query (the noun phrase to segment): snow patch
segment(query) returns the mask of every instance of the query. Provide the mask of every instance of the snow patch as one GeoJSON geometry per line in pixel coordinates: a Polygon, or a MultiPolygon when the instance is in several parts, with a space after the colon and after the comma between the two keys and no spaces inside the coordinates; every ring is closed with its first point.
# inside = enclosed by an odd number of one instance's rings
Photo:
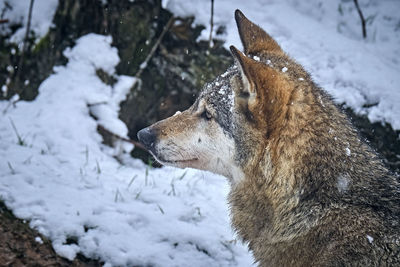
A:
{"type": "Polygon", "coordinates": [[[336,183],[337,188],[340,193],[343,193],[347,191],[350,183],[350,177],[349,179],[348,175],[339,175],[337,179],[337,185],[336,183]]]}
{"type": "Polygon", "coordinates": [[[68,245],[64,245],[59,242],[55,242],[54,244],[53,242],[53,247],[56,253],[65,258],[71,261],[75,259],[76,255],[80,252],[80,248],[76,245],[74,244],[68,245]]]}
{"type": "Polygon", "coordinates": [[[140,64],[139,68],[141,69],[145,69],[147,66],[147,62],[144,62],[140,64]]]}
{"type": "Polygon", "coordinates": [[[41,237],[37,236],[36,238],[35,236],[35,242],[40,243],[38,244],[43,244],[43,239],[42,241],[41,237]]]}
{"type": "Polygon", "coordinates": [[[346,147],[345,150],[346,156],[350,156],[351,155],[351,151],[349,147],[346,147]]]}

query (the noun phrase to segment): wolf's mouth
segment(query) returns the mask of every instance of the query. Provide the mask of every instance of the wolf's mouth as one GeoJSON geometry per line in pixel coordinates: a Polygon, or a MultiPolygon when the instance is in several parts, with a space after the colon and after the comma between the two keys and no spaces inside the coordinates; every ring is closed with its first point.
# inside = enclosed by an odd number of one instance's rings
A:
{"type": "Polygon", "coordinates": [[[165,158],[160,155],[158,155],[154,152],[151,150],[149,150],[149,151],[157,161],[162,164],[173,164],[186,163],[193,162],[199,160],[197,157],[192,158],[188,159],[170,160],[165,159],[165,158]]]}
{"type": "Polygon", "coordinates": [[[159,159],[163,162],[168,163],[173,163],[171,164],[178,163],[185,163],[189,162],[196,161],[199,159],[197,158],[191,158],[193,159],[179,160],[169,160],[159,159]]]}
{"type": "Polygon", "coordinates": [[[164,157],[157,156],[153,153],[152,153],[153,155],[160,163],[165,164],[172,164],[187,163],[191,162],[196,161],[199,159],[197,158],[184,159],[178,160],[169,160],[162,158],[164,157]]]}

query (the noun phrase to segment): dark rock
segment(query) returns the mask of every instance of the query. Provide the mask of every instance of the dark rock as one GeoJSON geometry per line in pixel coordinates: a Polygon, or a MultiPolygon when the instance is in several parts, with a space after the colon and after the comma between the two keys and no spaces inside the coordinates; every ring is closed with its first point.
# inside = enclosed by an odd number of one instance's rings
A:
{"type": "Polygon", "coordinates": [[[400,174],[400,131],[394,131],[390,124],[386,123],[377,123],[379,122],[371,123],[366,116],[356,115],[350,108],[346,108],[345,111],[350,118],[354,126],[359,129],[361,136],[367,140],[370,146],[374,148],[382,157],[386,165],[394,172],[400,174]]]}

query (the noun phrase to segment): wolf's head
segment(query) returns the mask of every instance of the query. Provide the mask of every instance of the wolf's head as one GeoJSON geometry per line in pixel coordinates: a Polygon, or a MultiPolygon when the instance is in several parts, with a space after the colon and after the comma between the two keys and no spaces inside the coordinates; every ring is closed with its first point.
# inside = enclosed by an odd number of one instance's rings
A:
{"type": "Polygon", "coordinates": [[[161,164],[184,168],[188,167],[211,171],[228,177],[232,183],[238,182],[247,170],[256,164],[268,154],[274,138],[278,138],[281,125],[291,115],[289,108],[294,108],[293,103],[301,100],[301,96],[297,94],[293,80],[305,81],[309,79],[301,67],[290,60],[275,41],[262,29],[247,19],[240,11],[236,9],[235,16],[241,40],[244,47],[244,54],[231,45],[231,52],[236,64],[212,82],[205,85],[196,102],[188,109],[139,131],[138,138],[161,164]]]}

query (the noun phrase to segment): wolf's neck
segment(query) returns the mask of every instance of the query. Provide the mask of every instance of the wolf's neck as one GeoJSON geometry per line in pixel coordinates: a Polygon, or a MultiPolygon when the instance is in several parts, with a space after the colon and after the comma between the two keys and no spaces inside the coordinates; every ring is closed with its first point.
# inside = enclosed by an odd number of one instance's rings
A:
{"type": "Polygon", "coordinates": [[[296,207],[298,203],[298,197],[294,194],[292,180],[289,176],[294,175],[288,171],[278,172],[273,167],[270,157],[267,152],[255,158],[254,162],[249,164],[244,173],[244,178],[236,185],[232,187],[229,197],[232,214],[232,221],[233,225],[242,237],[247,241],[251,241],[260,236],[262,230],[265,233],[269,231],[273,234],[276,222],[282,221],[279,217],[285,213],[285,210],[296,207]]]}
{"type": "Polygon", "coordinates": [[[261,152],[251,158],[251,162],[247,162],[244,171],[244,177],[230,192],[230,200],[232,215],[232,224],[246,241],[258,239],[262,234],[269,243],[280,242],[289,239],[294,235],[299,236],[307,233],[310,228],[314,226],[319,216],[323,216],[323,211],[313,214],[309,214],[311,208],[307,208],[307,204],[299,206],[299,202],[303,200],[305,180],[309,179],[313,172],[311,164],[304,165],[305,159],[309,158],[308,154],[314,133],[307,132],[303,129],[297,129],[291,126],[289,121],[281,129],[276,142],[270,142],[257,150],[261,152]]]}

